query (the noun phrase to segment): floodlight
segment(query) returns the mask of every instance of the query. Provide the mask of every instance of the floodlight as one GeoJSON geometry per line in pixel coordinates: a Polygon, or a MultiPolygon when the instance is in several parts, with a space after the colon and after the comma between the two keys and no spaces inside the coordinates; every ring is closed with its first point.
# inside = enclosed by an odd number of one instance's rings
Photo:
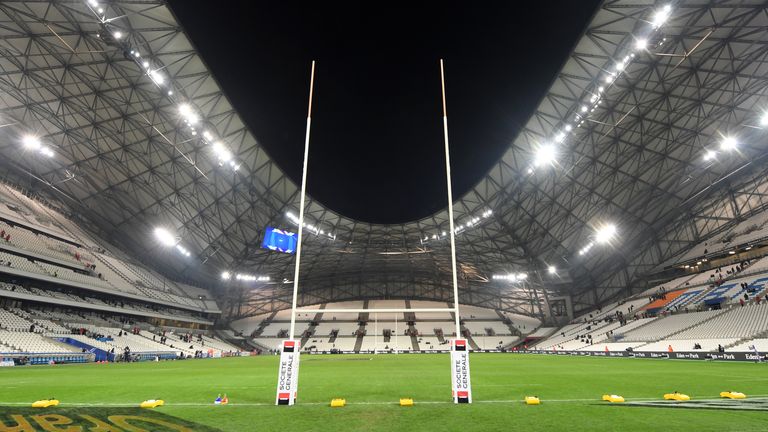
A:
{"type": "Polygon", "coordinates": [[[113,37],[117,40],[121,39],[123,36],[122,32],[118,31],[116,31],[113,33],[113,37]]]}
{"type": "Polygon", "coordinates": [[[210,141],[213,140],[213,136],[208,130],[204,130],[206,131],[203,131],[203,135],[205,139],[210,141]]]}
{"type": "Polygon", "coordinates": [[[144,61],[142,64],[144,68],[149,68],[149,66],[150,66],[148,61],[144,61]]]}
{"type": "Polygon", "coordinates": [[[197,115],[189,104],[184,103],[179,106],[179,110],[180,114],[184,117],[187,122],[191,124],[195,124],[199,119],[197,115]]]}
{"type": "Polygon", "coordinates": [[[653,27],[659,27],[665,23],[668,19],[670,15],[671,9],[671,5],[665,5],[662,9],[656,12],[653,18],[652,23],[653,27]]]}
{"type": "Polygon", "coordinates": [[[721,149],[726,150],[734,150],[738,146],[738,142],[735,138],[731,137],[724,137],[722,141],[721,142],[721,149]]]}
{"type": "Polygon", "coordinates": [[[41,142],[38,137],[31,135],[27,135],[22,138],[22,142],[25,148],[29,149],[36,150],[40,149],[42,145],[41,142]]]}
{"type": "Polygon", "coordinates": [[[556,136],[555,140],[559,143],[563,142],[564,138],[565,140],[566,134],[562,132],[556,136]]]}
{"type": "Polygon", "coordinates": [[[555,266],[551,266],[551,264],[548,268],[548,273],[551,274],[555,274],[556,272],[557,271],[555,266]]]}
{"type": "Polygon", "coordinates": [[[647,48],[648,43],[647,39],[638,39],[635,44],[635,48],[638,50],[643,50],[647,48]]]}
{"type": "Polygon", "coordinates": [[[98,2],[95,0],[89,0],[89,4],[93,7],[98,7],[98,2]]]}
{"type": "Polygon", "coordinates": [[[768,126],[768,112],[767,112],[765,113],[764,113],[760,120],[761,127],[762,126],[768,126]]]}
{"type": "Polygon", "coordinates": [[[565,130],[569,132],[570,131],[572,130],[572,125],[569,124],[565,126],[565,130]]]}
{"type": "Polygon", "coordinates": [[[44,156],[53,157],[54,155],[54,154],[53,150],[47,147],[45,147],[40,150],[42,154],[46,155],[44,156]]]}
{"type": "Polygon", "coordinates": [[[537,151],[534,162],[534,166],[540,166],[554,162],[556,158],[556,154],[555,149],[553,145],[542,145],[537,151]]]}
{"type": "Polygon", "coordinates": [[[227,280],[231,279],[231,273],[227,271],[223,271],[225,272],[222,272],[221,277],[223,280],[227,280]]]}
{"type": "Polygon", "coordinates": [[[523,280],[527,279],[527,274],[525,273],[521,273],[517,274],[517,279],[519,280],[523,280]]]}
{"type": "Polygon", "coordinates": [[[707,161],[714,159],[716,156],[716,152],[712,151],[713,150],[708,150],[705,154],[704,156],[704,160],[707,161]]]}
{"type": "Polygon", "coordinates": [[[163,84],[165,79],[162,74],[158,71],[154,70],[149,73],[149,74],[152,79],[159,85],[163,84]]]}
{"type": "Polygon", "coordinates": [[[596,241],[599,243],[606,243],[610,241],[615,235],[617,230],[616,226],[612,224],[608,224],[598,230],[596,234],[596,241]]]}
{"type": "Polygon", "coordinates": [[[589,108],[585,105],[584,104],[581,108],[582,113],[583,112],[586,112],[589,108]]]}
{"type": "Polygon", "coordinates": [[[174,246],[177,242],[175,236],[171,232],[166,229],[161,227],[157,227],[154,231],[155,236],[160,242],[162,244],[166,246],[174,246]]]}

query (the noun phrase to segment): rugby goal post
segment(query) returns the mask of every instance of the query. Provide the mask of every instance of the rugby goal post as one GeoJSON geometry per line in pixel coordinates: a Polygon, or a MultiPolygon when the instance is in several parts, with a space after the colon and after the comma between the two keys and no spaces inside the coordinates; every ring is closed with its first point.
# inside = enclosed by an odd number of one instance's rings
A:
{"type": "MultiPolygon", "coordinates": [[[[456,337],[450,341],[452,396],[454,403],[472,403],[469,361],[469,349],[467,341],[461,337],[455,239],[451,170],[448,134],[444,65],[444,61],[440,58],[440,68],[445,159],[447,186],[453,297],[453,308],[393,308],[323,309],[322,313],[406,313],[450,312],[454,314],[455,333],[456,337]]],[[[289,339],[282,341],[281,345],[275,405],[295,405],[297,397],[300,349],[299,342],[295,338],[295,323],[297,313],[318,313],[317,309],[297,309],[297,303],[300,274],[308,162],[313,94],[315,71],[315,61],[311,61],[311,67],[308,112],[306,128],[298,226],[298,230],[289,334],[289,339]]]]}

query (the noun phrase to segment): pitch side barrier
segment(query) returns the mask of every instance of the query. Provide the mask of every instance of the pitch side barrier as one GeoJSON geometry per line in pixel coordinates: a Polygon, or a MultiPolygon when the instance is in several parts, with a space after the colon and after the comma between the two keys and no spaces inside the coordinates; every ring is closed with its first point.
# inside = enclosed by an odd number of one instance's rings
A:
{"type": "Polygon", "coordinates": [[[596,351],[560,351],[548,350],[530,351],[516,351],[512,353],[523,354],[560,355],[600,357],[644,358],[657,359],[688,360],[706,360],[729,361],[747,361],[751,362],[760,361],[768,361],[768,355],[764,354],[757,354],[746,352],[720,353],[716,352],[695,352],[691,351],[681,352],[636,352],[618,351],[614,352],[596,351]]]}

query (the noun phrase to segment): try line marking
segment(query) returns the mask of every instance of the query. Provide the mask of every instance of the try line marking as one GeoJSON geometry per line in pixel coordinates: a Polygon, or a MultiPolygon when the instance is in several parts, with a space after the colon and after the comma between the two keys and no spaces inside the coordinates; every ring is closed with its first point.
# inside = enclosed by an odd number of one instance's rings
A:
{"type": "MultiPolygon", "coordinates": [[[[137,407],[138,403],[105,403],[73,402],[67,403],[63,402],[58,406],[79,407],[137,407]]],[[[597,398],[585,398],[583,399],[542,399],[542,403],[603,402],[597,398]]],[[[209,403],[199,403],[179,402],[177,403],[166,403],[165,406],[176,407],[211,407],[221,409],[220,406],[209,403]]],[[[508,400],[474,400],[473,403],[506,404],[514,403],[521,404],[525,401],[521,399],[513,399],[508,400]]],[[[382,401],[360,402],[348,401],[346,405],[397,405],[398,403],[394,401],[382,401]]],[[[264,403],[254,402],[252,403],[230,403],[226,406],[241,406],[245,407],[264,406],[275,406],[275,403],[264,403]]],[[[0,402],[0,406],[23,406],[32,405],[29,402],[0,402]]],[[[415,400],[416,404],[453,404],[453,401],[423,401],[415,400]]],[[[658,401],[662,399],[659,397],[655,398],[633,398],[627,400],[629,401],[645,402],[648,401],[658,401]]],[[[302,402],[296,404],[310,406],[329,405],[329,402],[302,402]]],[[[756,395],[748,397],[750,399],[768,399],[768,395],[756,395]]],[[[696,399],[693,401],[720,401],[725,399],[719,398],[712,399],[696,399]]]]}

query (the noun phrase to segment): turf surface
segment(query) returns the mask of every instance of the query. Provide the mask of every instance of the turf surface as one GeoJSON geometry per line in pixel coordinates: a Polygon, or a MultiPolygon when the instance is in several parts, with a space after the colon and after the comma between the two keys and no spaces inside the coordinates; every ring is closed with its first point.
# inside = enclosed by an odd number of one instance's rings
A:
{"type": "Polygon", "coordinates": [[[270,431],[274,430],[311,431],[471,431],[519,430],[534,431],[617,431],[680,430],[715,431],[768,431],[768,412],[609,406],[599,399],[604,392],[622,395],[629,401],[641,399],[660,399],[663,393],[679,390],[690,395],[694,400],[715,398],[724,390],[741,391],[752,397],[768,396],[768,367],[764,364],[641,359],[491,354],[472,354],[471,363],[474,404],[456,406],[450,403],[449,354],[419,355],[370,355],[302,356],[298,406],[277,408],[274,403],[278,358],[273,356],[131,364],[96,364],[0,368],[0,406],[20,404],[51,396],[61,399],[63,407],[120,404],[135,406],[144,399],[161,398],[167,401],[161,412],[226,431],[270,431]],[[521,402],[525,395],[539,395],[541,406],[526,406],[521,402]],[[332,397],[345,397],[349,405],[343,408],[328,408],[332,397]],[[417,405],[405,409],[396,404],[399,397],[413,397],[417,405]],[[217,393],[228,393],[229,406],[213,406],[217,393]]]}

